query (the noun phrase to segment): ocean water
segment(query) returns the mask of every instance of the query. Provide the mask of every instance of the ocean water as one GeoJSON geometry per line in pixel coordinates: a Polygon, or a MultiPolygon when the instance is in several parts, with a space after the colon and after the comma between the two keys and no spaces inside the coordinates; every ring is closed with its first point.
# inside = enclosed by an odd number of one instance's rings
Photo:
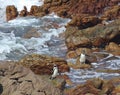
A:
{"type": "MultiPolygon", "coordinates": [[[[23,9],[23,6],[27,6],[27,9],[30,10],[30,7],[33,5],[41,5],[43,4],[43,0],[4,0],[0,0],[0,60],[18,60],[24,56],[24,55],[29,54],[35,53],[40,54],[46,54],[48,55],[61,57],[65,58],[65,57],[67,50],[65,43],[64,33],[66,29],[65,26],[70,20],[70,19],[65,18],[61,18],[59,17],[54,13],[51,14],[40,18],[32,17],[19,17],[13,20],[6,22],[5,15],[5,9],[7,5],[15,5],[19,11],[23,9]],[[37,38],[33,37],[29,38],[24,38],[24,34],[31,30],[33,29],[39,33],[40,35],[41,36],[37,38]]],[[[111,69],[118,70],[120,67],[120,57],[118,56],[114,56],[111,54],[109,54],[109,56],[95,63],[93,63],[93,68],[85,70],[81,69],[77,69],[77,70],[71,68],[70,72],[66,73],[75,84],[83,83],[84,82],[88,79],[93,78],[102,78],[106,79],[114,77],[119,77],[120,75],[119,73],[110,73],[96,72],[96,70],[101,69],[111,69]],[[108,60],[112,57],[116,57],[116,59],[112,60],[108,60]]],[[[73,64],[77,60],[72,60],[73,64]]]]}

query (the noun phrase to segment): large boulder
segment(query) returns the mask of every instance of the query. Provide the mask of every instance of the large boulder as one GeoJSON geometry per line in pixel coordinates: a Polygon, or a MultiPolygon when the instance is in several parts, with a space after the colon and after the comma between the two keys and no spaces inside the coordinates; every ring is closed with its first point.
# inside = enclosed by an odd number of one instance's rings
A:
{"type": "Polygon", "coordinates": [[[26,68],[21,65],[19,65],[13,62],[6,62],[4,63],[0,63],[0,85],[1,83],[0,90],[0,95],[63,95],[62,90],[64,89],[65,83],[64,79],[59,78],[53,79],[55,80],[50,80],[49,77],[51,77],[46,75],[42,76],[36,75],[28,68],[26,68]],[[2,86],[2,90],[1,88],[2,86]]]}
{"type": "Polygon", "coordinates": [[[21,64],[26,67],[30,68],[34,73],[39,74],[51,74],[52,73],[53,65],[56,64],[58,66],[59,70],[59,72],[68,72],[69,70],[69,66],[68,66],[66,61],[65,60],[61,58],[48,56],[46,55],[32,54],[33,55],[28,55],[21,59],[18,63],[21,64]]]}
{"type": "Polygon", "coordinates": [[[6,20],[8,21],[14,19],[18,16],[18,12],[16,7],[14,5],[10,5],[6,7],[6,20]]]}

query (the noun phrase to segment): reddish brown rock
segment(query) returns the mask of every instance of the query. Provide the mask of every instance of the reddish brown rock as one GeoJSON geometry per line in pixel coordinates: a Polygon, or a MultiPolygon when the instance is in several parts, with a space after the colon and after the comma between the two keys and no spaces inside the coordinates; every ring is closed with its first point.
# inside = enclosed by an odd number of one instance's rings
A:
{"type": "Polygon", "coordinates": [[[34,73],[39,74],[52,74],[53,65],[56,64],[58,67],[60,72],[68,72],[69,70],[69,66],[68,66],[66,61],[64,59],[55,57],[48,56],[44,55],[33,54],[31,55],[26,56],[17,63],[21,64],[26,67],[29,67],[34,73]]]}
{"type": "Polygon", "coordinates": [[[16,7],[13,5],[9,6],[7,6],[6,9],[6,20],[8,21],[14,19],[18,16],[18,12],[16,7]]]}
{"type": "Polygon", "coordinates": [[[28,12],[26,6],[24,6],[24,9],[20,11],[20,14],[18,14],[22,17],[24,17],[28,15],[28,12]]]}
{"type": "Polygon", "coordinates": [[[94,38],[92,42],[92,45],[96,47],[102,46],[102,44],[105,44],[105,39],[100,37],[96,37],[98,38],[94,38]]]}
{"type": "Polygon", "coordinates": [[[49,13],[48,9],[46,7],[38,6],[34,5],[33,7],[32,5],[29,13],[29,15],[40,17],[45,15],[49,13]]]}
{"type": "Polygon", "coordinates": [[[96,16],[92,16],[84,14],[85,15],[81,14],[83,15],[79,15],[73,16],[72,20],[68,23],[68,26],[76,26],[80,28],[78,29],[82,29],[90,27],[96,25],[102,21],[97,17],[96,16]]]}

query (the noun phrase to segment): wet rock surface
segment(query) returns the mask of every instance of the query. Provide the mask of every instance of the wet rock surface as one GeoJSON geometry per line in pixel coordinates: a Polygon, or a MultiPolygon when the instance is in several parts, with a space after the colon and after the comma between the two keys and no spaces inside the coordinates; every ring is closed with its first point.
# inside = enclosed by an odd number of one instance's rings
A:
{"type": "Polygon", "coordinates": [[[48,78],[51,76],[46,75],[42,76],[36,75],[29,69],[24,67],[21,65],[19,65],[13,62],[3,62],[1,63],[0,64],[0,94],[3,95],[63,95],[62,90],[64,89],[65,83],[64,79],[60,78],[55,78],[57,79],[51,80],[48,78]]]}

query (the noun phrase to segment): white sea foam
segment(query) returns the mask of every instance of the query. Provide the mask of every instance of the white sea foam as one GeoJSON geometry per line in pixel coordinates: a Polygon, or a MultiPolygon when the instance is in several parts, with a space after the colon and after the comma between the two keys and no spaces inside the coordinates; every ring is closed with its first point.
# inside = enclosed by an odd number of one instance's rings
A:
{"type": "Polygon", "coordinates": [[[7,25],[8,24],[10,26],[30,26],[34,23],[38,23],[39,21],[40,20],[34,17],[26,17],[22,18],[24,17],[20,17],[18,18],[17,18],[13,20],[8,21],[7,25]]]}
{"type": "Polygon", "coordinates": [[[114,77],[119,77],[120,75],[119,73],[106,73],[100,72],[96,72],[93,70],[87,70],[77,69],[73,70],[75,69],[71,69],[69,73],[65,73],[70,77],[70,80],[71,78],[74,83],[82,83],[89,79],[94,78],[99,78],[104,79],[102,78],[108,79],[114,77]]]}
{"type": "Polygon", "coordinates": [[[57,37],[59,36],[59,33],[61,33],[65,31],[65,27],[61,27],[57,29],[49,29],[47,33],[43,33],[43,36],[42,34],[40,38],[35,38],[33,37],[29,39],[23,39],[19,38],[18,41],[20,43],[25,46],[28,50],[33,50],[31,49],[35,50],[40,53],[43,52],[45,52],[47,47],[48,47],[46,43],[47,41],[51,40],[51,38],[52,36],[57,37]]]}
{"type": "Polygon", "coordinates": [[[21,11],[22,10],[24,6],[26,6],[28,10],[29,11],[32,5],[36,5],[39,6],[43,4],[43,0],[0,0],[0,8],[4,8],[8,5],[15,5],[17,7],[18,11],[21,11]]]}
{"type": "Polygon", "coordinates": [[[8,54],[12,51],[20,50],[18,51],[21,53],[26,53],[27,51],[25,47],[21,44],[16,42],[16,38],[13,32],[9,33],[4,33],[0,32],[0,60],[4,60],[8,54]]]}

